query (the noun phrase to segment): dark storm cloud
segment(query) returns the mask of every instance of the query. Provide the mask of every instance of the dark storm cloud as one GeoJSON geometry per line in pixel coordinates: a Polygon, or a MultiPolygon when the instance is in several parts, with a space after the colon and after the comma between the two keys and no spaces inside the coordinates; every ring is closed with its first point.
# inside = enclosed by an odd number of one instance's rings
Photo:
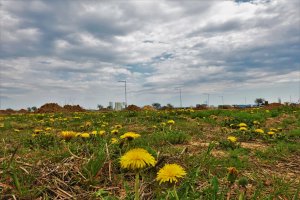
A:
{"type": "MultiPolygon", "coordinates": [[[[127,79],[130,87],[129,94],[159,94],[163,97],[168,89],[178,85],[183,85],[193,91],[201,90],[206,85],[213,91],[231,88],[235,85],[252,85],[259,81],[272,82],[277,82],[289,80],[295,81],[296,77],[293,73],[299,72],[300,38],[300,14],[298,9],[300,1],[292,0],[287,3],[281,0],[267,1],[263,0],[213,1],[74,1],[64,0],[46,1],[1,1],[1,52],[0,56],[2,76],[1,95],[11,98],[13,94],[25,95],[30,92],[34,95],[38,91],[51,91],[58,96],[62,93],[77,96],[79,91],[83,94],[97,94],[95,89],[100,87],[107,96],[114,97],[118,95],[112,87],[117,86],[117,81],[127,79]]],[[[141,96],[135,95],[136,101],[141,101],[141,96]]]]}

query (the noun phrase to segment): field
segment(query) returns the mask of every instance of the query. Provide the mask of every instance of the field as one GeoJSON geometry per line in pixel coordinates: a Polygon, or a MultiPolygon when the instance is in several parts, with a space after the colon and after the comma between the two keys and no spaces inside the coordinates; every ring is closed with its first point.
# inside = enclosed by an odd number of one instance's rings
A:
{"type": "Polygon", "coordinates": [[[190,109],[182,110],[156,111],[86,112],[0,115],[0,199],[135,199],[212,199],[298,199],[300,186],[300,108],[283,106],[278,108],[271,109],[259,108],[240,110],[194,110],[190,109]],[[134,169],[121,166],[120,159],[126,152],[136,148],[143,148],[155,159],[154,163],[144,163],[134,169]],[[174,164],[182,167],[186,173],[177,176],[177,183],[167,181],[160,183],[156,178],[159,170],[167,164],[174,164]],[[123,139],[119,137],[128,132],[133,132],[141,136],[126,134],[123,139]]]}

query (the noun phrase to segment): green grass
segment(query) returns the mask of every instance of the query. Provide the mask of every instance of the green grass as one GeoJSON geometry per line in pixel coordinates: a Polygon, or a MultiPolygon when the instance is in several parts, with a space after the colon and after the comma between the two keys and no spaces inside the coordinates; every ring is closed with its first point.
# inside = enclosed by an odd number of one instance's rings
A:
{"type": "Polygon", "coordinates": [[[121,169],[119,161],[121,156],[130,149],[137,148],[145,148],[157,161],[156,167],[147,167],[141,171],[141,192],[148,199],[176,199],[172,184],[165,184],[159,185],[155,178],[159,169],[167,163],[176,163],[182,166],[188,174],[176,184],[176,189],[180,199],[226,199],[229,193],[232,199],[237,199],[244,194],[245,190],[241,183],[245,180],[250,184],[252,189],[246,192],[246,199],[276,199],[280,198],[293,199],[299,190],[296,180],[281,176],[283,171],[296,170],[284,164],[285,169],[273,167],[277,162],[300,164],[298,160],[300,151],[300,109],[292,107],[280,107],[267,112],[263,109],[243,110],[208,110],[198,111],[182,110],[160,111],[101,112],[5,115],[0,116],[0,124],[5,126],[0,128],[0,199],[7,199],[15,197],[21,199],[35,199],[40,197],[44,199],[65,198],[71,195],[76,199],[86,198],[91,199],[132,199],[134,195],[133,191],[134,177],[134,171],[121,169]],[[65,142],[60,135],[61,131],[91,132],[97,130],[105,130],[106,134],[102,136],[97,135],[86,138],[77,137],[65,142]],[[238,172],[237,178],[232,188],[227,179],[228,173],[227,167],[235,167],[238,172]],[[271,128],[281,127],[282,131],[276,132],[274,136],[253,133],[256,128],[261,128],[267,131],[271,128]],[[142,136],[131,141],[120,139],[120,135],[130,131],[137,132],[142,136]],[[262,144],[261,148],[248,148],[241,146],[240,142],[255,144],[262,144]],[[246,123],[249,131],[243,132],[238,130],[238,123],[246,123]],[[122,125],[117,135],[113,135],[109,132],[118,124],[122,125]],[[228,142],[227,136],[234,136],[238,138],[238,142],[233,144],[228,142]],[[35,129],[43,129],[42,133],[32,136],[35,129]],[[116,138],[120,141],[116,144],[110,143],[112,138],[116,138]],[[168,120],[174,120],[175,124],[171,126],[166,124],[168,120]],[[266,173],[265,168],[272,169],[273,174],[266,173]],[[261,125],[255,125],[253,121],[258,121],[261,125]],[[46,131],[47,126],[52,129],[46,131]],[[271,184],[266,184],[267,179],[271,184]]]}

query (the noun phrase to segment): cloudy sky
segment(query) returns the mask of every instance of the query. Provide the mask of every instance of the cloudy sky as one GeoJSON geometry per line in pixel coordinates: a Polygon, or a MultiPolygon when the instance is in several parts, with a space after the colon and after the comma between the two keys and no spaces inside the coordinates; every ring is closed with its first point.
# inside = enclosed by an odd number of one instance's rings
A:
{"type": "Polygon", "coordinates": [[[189,106],[208,101],[206,93],[210,94],[209,104],[222,104],[222,95],[225,104],[236,104],[253,103],[256,97],[262,97],[272,102],[277,101],[279,97],[284,101],[298,101],[300,92],[300,0],[266,0],[212,1],[208,0],[164,1],[137,0],[133,1],[99,1],[53,0],[49,1],[27,0],[1,0],[0,12],[1,52],[0,56],[1,68],[0,82],[1,108],[25,108],[29,106],[40,106],[47,102],[56,102],[60,104],[79,104],[86,108],[96,108],[97,104],[107,106],[109,101],[124,101],[124,84],[117,81],[127,79],[128,104],[144,105],[158,102],[164,105],[170,103],[179,107],[179,92],[176,88],[181,87],[183,106],[189,106]]]}

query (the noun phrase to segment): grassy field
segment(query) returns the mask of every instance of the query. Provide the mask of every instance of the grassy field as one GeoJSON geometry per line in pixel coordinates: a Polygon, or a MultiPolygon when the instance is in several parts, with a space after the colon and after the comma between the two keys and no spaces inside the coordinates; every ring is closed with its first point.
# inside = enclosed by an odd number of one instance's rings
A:
{"type": "Polygon", "coordinates": [[[137,191],[140,199],[273,199],[298,199],[300,186],[300,108],[290,107],[281,107],[276,109],[218,110],[211,110],[195,111],[190,109],[186,110],[156,111],[138,111],[66,113],[0,115],[0,199],[134,199],[137,191]],[[125,153],[134,148],[143,148],[155,158],[155,166],[147,166],[138,170],[134,170],[121,168],[120,159],[125,153]],[[165,182],[161,184],[156,180],[157,173],[164,165],[174,163],[182,166],[186,173],[176,184],[165,182]],[[137,138],[119,138],[126,132],[133,132],[141,135],[137,138]]]}

